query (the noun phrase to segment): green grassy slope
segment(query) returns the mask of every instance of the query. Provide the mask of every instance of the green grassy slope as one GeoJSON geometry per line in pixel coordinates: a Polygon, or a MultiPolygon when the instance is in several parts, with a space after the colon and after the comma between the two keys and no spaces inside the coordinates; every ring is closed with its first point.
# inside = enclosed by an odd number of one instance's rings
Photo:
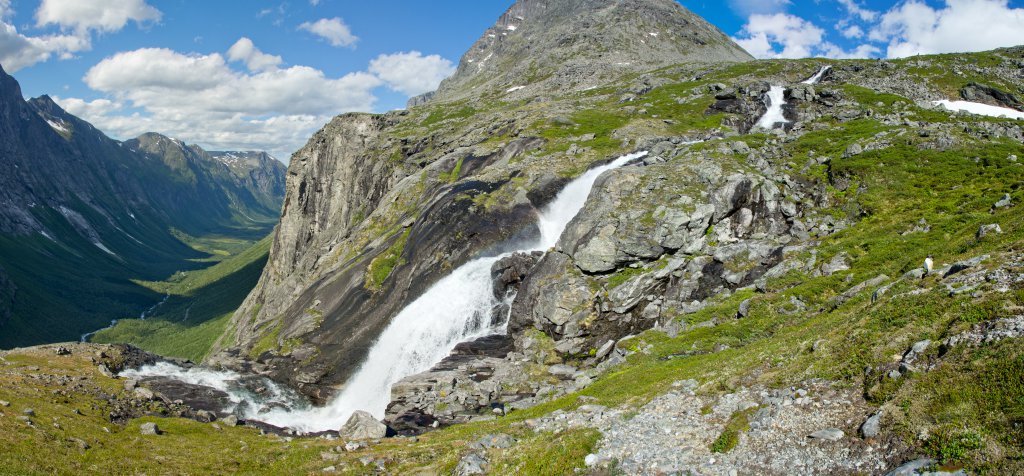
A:
{"type": "MultiPolygon", "coordinates": [[[[159,295],[170,295],[147,320],[131,319],[121,320],[115,327],[97,333],[91,341],[101,343],[130,343],[148,351],[162,355],[189,359],[198,362],[205,357],[213,343],[223,332],[233,312],[256,284],[266,263],[272,238],[268,236],[250,247],[229,255],[209,268],[176,274],[169,280],[161,282],[146,282],[141,284],[159,295]]],[[[221,238],[215,243],[195,244],[201,248],[226,253],[242,244],[235,241],[221,238]]]]}

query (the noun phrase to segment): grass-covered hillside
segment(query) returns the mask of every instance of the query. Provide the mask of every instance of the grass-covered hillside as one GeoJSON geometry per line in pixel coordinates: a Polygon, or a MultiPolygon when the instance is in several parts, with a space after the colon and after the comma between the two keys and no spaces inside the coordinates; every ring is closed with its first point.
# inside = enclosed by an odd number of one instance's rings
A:
{"type": "Polygon", "coordinates": [[[266,262],[270,246],[271,236],[254,243],[224,237],[211,240],[201,240],[192,245],[210,254],[212,262],[208,267],[194,271],[179,272],[163,282],[143,282],[139,284],[167,298],[148,312],[146,319],[122,319],[112,328],[98,332],[89,341],[100,343],[128,343],[160,355],[187,359],[198,362],[206,356],[215,341],[225,330],[231,315],[255,285],[266,262]]]}
{"type": "MultiPolygon", "coordinates": [[[[1024,181],[1023,122],[953,113],[932,107],[929,100],[952,99],[969,83],[981,83],[1020,96],[1024,49],[923,57],[897,61],[766,61],[732,66],[668,68],[606,88],[577,93],[577,99],[550,106],[529,102],[428,105],[411,111],[403,130],[443,134],[464,128],[505,108],[519,126],[498,130],[488,140],[493,147],[517,137],[546,137],[543,149],[523,157],[525,172],[493,192],[472,197],[478,207],[500,206],[536,167],[571,177],[598,158],[619,155],[636,147],[626,137],[714,138],[663,153],[664,182],[678,163],[703,160],[747,171],[765,162],[805,188],[819,190],[820,203],[805,204],[834,226],[808,230],[806,239],[787,248],[778,265],[755,284],[715,294],[696,311],[674,310],[662,326],[616,343],[626,361],[606,369],[578,390],[525,409],[408,438],[390,438],[345,448],[347,441],[262,435],[257,429],[171,418],[164,404],[151,401],[150,415],[114,424],[106,416],[120,401],[140,398],[96,370],[98,350],[115,359],[118,351],[97,346],[73,346],[70,355],[56,356],[54,347],[0,353],[0,420],[0,474],[88,473],[451,474],[474,465],[490,475],[657,474],[673,460],[701,474],[823,473],[880,474],[907,461],[927,458],[924,469],[986,474],[1024,473],[1024,181]],[[832,79],[814,87],[821,101],[796,103],[800,120],[790,132],[746,132],[737,127],[738,114],[714,111],[713,85],[737,88],[760,82],[795,84],[827,64],[834,66],[832,79]],[[138,425],[156,421],[165,434],[141,436],[138,425]],[[808,437],[822,430],[841,430],[839,438],[808,437]],[[877,431],[865,431],[861,424],[879,414],[877,431]],[[921,267],[930,254],[936,270],[925,275],[921,267]]],[[[211,308],[225,303],[204,296],[236,296],[215,278],[247,276],[266,248],[266,242],[203,273],[190,274],[173,283],[148,284],[155,294],[170,292],[166,319],[126,324],[97,337],[106,341],[155,339],[154,350],[172,342],[182,357],[201,357],[203,348],[177,344],[184,339],[206,342],[212,334],[202,326],[180,330],[190,306],[211,308]]],[[[611,290],[666,263],[661,258],[586,278],[594,293],[611,290]]],[[[541,360],[522,363],[537,379],[558,380],[545,369],[556,363],[580,365],[592,356],[545,353],[541,360]]],[[[638,222],[656,219],[659,203],[623,200],[617,206],[633,210],[638,222]]],[[[378,232],[395,231],[382,213],[372,216],[378,232]]],[[[353,240],[368,240],[369,226],[354,231],[353,240]]],[[[550,348],[539,335],[534,349],[550,348]]]]}

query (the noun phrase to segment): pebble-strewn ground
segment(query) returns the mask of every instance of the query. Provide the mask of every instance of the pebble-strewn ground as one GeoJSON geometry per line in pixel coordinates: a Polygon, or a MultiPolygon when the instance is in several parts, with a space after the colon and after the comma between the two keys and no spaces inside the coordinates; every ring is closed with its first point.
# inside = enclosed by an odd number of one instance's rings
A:
{"type": "Polygon", "coordinates": [[[535,429],[548,431],[581,426],[597,427],[605,436],[598,452],[587,457],[590,467],[612,467],[629,474],[689,474],[712,475],[761,474],[879,474],[888,467],[887,459],[896,456],[897,449],[885,448],[881,441],[861,439],[857,430],[871,411],[853,389],[835,388],[825,383],[813,383],[796,390],[743,389],[720,397],[694,394],[695,382],[677,382],[677,389],[655,399],[635,412],[585,405],[573,412],[557,412],[534,423],[535,429]],[[749,431],[741,431],[737,447],[725,453],[712,452],[711,447],[722,433],[731,416],[737,412],[749,414],[749,431]],[[839,430],[828,434],[816,435],[824,430],[839,430]]]}

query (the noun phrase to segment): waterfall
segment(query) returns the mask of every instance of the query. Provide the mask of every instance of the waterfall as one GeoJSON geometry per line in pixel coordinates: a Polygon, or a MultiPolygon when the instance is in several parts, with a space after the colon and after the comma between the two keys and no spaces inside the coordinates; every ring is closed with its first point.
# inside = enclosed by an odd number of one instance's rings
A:
{"type": "MultiPolygon", "coordinates": [[[[485,336],[506,332],[507,316],[497,322],[492,318],[494,310],[503,303],[494,296],[490,272],[493,264],[514,251],[502,255],[475,259],[461,266],[429,288],[426,292],[399,312],[373,345],[365,361],[349,380],[340,394],[323,407],[301,409],[276,407],[257,409],[255,404],[247,406],[251,411],[246,418],[307,432],[334,430],[340,428],[354,411],[365,410],[382,419],[390,399],[391,386],[403,378],[427,371],[450,354],[457,344],[485,336]]],[[[541,209],[538,222],[540,237],[518,251],[546,251],[556,244],[567,225],[582,209],[595,182],[602,173],[646,156],[648,152],[639,152],[621,157],[607,164],[588,171],[567,185],[550,204],[541,209]]]]}
{"type": "Polygon", "coordinates": [[[830,70],[831,70],[831,66],[826,65],[821,68],[815,75],[808,79],[802,82],[802,84],[808,84],[813,85],[819,83],[825,74],[830,70]]]}
{"type": "Polygon", "coordinates": [[[773,129],[780,124],[785,124],[789,122],[784,116],[782,107],[785,103],[785,91],[783,87],[779,86],[772,86],[766,97],[766,104],[768,108],[767,112],[761,117],[755,126],[769,130],[773,129]]]}

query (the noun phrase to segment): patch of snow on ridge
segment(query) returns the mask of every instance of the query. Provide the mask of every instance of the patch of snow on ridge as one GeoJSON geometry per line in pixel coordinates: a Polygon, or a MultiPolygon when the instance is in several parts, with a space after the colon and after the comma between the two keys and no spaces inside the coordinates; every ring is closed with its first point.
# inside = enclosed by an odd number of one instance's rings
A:
{"type": "Polygon", "coordinates": [[[93,243],[94,245],[103,251],[113,256],[117,257],[119,256],[101,243],[97,241],[93,243]]]}
{"type": "Polygon", "coordinates": [[[934,105],[941,106],[948,110],[956,112],[967,112],[973,114],[999,118],[1019,119],[1024,119],[1024,112],[1013,109],[966,101],[956,101],[942,100],[933,102],[934,105]]]}
{"type": "Polygon", "coordinates": [[[65,133],[69,133],[70,131],[63,123],[59,122],[52,121],[46,118],[46,121],[51,127],[59,132],[65,133]]]}
{"type": "Polygon", "coordinates": [[[509,93],[521,90],[525,88],[527,86],[517,86],[510,88],[505,92],[508,93],[509,93]]]}

